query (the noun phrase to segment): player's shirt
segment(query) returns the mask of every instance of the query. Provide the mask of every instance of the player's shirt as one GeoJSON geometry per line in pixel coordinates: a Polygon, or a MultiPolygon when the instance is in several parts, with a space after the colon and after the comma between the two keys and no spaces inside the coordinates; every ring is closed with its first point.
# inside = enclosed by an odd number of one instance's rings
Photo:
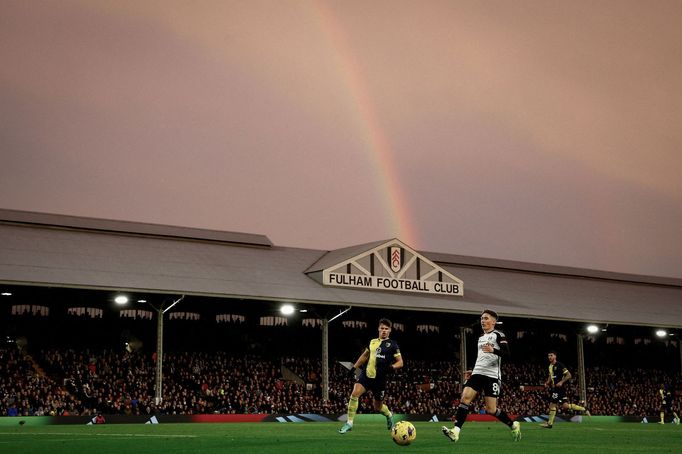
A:
{"type": "Polygon", "coordinates": [[[505,334],[497,330],[493,330],[480,336],[478,342],[478,353],[475,365],[472,374],[478,374],[501,380],[501,357],[494,353],[483,352],[482,349],[485,344],[491,344],[495,350],[501,350],[501,343],[506,340],[505,334]]]}
{"type": "Polygon", "coordinates": [[[672,394],[669,390],[659,389],[659,394],[661,398],[661,405],[666,406],[668,406],[672,404],[672,394]]]}
{"type": "Polygon", "coordinates": [[[549,363],[549,379],[552,387],[554,387],[558,382],[562,380],[563,376],[569,371],[562,362],[557,361],[553,364],[549,363]]]}
{"type": "Polygon", "coordinates": [[[397,342],[389,338],[382,340],[379,338],[371,339],[368,349],[370,353],[369,359],[366,366],[365,372],[367,377],[370,378],[384,377],[389,370],[390,366],[395,362],[395,359],[401,355],[397,342]]]}

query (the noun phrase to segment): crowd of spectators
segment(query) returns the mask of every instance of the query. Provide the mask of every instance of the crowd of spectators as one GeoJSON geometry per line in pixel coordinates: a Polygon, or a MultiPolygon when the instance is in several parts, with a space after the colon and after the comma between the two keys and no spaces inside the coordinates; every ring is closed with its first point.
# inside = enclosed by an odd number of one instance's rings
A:
{"type": "Polygon", "coordinates": [[[61,384],[40,371],[32,360],[17,349],[0,350],[0,415],[17,416],[39,416],[63,414],[77,414],[76,408],[82,407],[76,396],[71,393],[61,384]]]}
{"type": "MultiPolygon", "coordinates": [[[[53,349],[39,351],[28,356],[15,347],[0,350],[0,415],[93,415],[97,413],[131,415],[174,414],[237,413],[294,414],[301,413],[344,414],[353,381],[346,368],[339,361],[330,361],[329,400],[323,402],[321,394],[322,371],[320,359],[301,357],[269,358],[252,355],[238,355],[221,352],[170,352],[163,356],[163,399],[157,404],[155,394],[156,354],[147,352],[132,351],[53,349]]],[[[389,379],[386,392],[388,405],[395,413],[453,415],[459,403],[460,371],[453,361],[412,361],[407,357],[405,367],[389,379]]],[[[660,383],[682,383],[681,375],[652,370],[627,370],[609,367],[586,370],[587,406],[594,415],[657,415],[659,406],[657,390],[660,383]]],[[[547,374],[546,364],[511,363],[503,366],[504,385],[503,404],[509,413],[521,416],[546,413],[545,391],[542,386],[547,374]]],[[[364,395],[360,403],[360,412],[371,412],[370,395],[364,395]]],[[[483,403],[480,399],[471,411],[482,412],[483,403]]],[[[575,379],[569,394],[577,401],[575,379]]]]}

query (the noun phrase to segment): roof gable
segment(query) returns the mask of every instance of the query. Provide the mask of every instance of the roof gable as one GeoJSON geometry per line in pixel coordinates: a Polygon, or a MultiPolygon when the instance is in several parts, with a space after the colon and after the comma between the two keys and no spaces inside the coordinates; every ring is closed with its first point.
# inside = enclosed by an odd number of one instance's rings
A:
{"type": "Polygon", "coordinates": [[[463,281],[414,250],[398,239],[394,238],[386,241],[367,244],[362,250],[356,247],[329,252],[306,271],[309,276],[325,286],[348,287],[352,288],[424,293],[436,295],[463,296],[463,281]]]}

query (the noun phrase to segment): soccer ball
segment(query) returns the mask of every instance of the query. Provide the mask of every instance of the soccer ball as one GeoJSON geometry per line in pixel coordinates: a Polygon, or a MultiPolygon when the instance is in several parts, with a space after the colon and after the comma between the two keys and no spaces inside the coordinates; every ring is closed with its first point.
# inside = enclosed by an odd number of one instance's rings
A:
{"type": "Polygon", "coordinates": [[[413,424],[407,421],[400,421],[395,424],[391,430],[391,435],[394,442],[399,445],[404,446],[408,445],[415,440],[416,436],[416,429],[413,424]]]}

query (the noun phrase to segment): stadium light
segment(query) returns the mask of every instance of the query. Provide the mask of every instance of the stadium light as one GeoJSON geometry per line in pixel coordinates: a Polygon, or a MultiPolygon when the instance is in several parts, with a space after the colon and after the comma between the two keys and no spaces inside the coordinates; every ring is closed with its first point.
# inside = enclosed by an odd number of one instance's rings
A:
{"type": "Polygon", "coordinates": [[[586,327],[588,333],[592,334],[596,334],[599,330],[599,328],[595,325],[588,325],[587,328],[586,327]]]}
{"type": "Polygon", "coordinates": [[[293,305],[289,304],[284,304],[286,305],[281,306],[280,311],[283,315],[290,315],[294,313],[295,309],[293,305]]]}
{"type": "Polygon", "coordinates": [[[5,296],[10,296],[13,294],[10,292],[2,292],[2,294],[0,295],[5,296]]]}
{"type": "Polygon", "coordinates": [[[128,303],[129,300],[127,296],[123,295],[117,295],[114,300],[116,304],[120,305],[124,305],[128,303]]]}
{"type": "Polygon", "coordinates": [[[660,329],[656,331],[656,335],[659,337],[666,337],[668,333],[667,332],[666,330],[660,329]]]}

